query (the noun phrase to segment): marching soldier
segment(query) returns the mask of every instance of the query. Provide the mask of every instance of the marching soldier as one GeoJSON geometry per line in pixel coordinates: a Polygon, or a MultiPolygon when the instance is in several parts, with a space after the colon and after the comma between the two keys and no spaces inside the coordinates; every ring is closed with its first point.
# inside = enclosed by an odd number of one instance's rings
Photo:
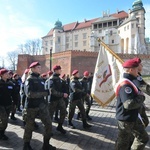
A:
{"type": "Polygon", "coordinates": [[[84,91],[86,94],[87,95],[83,96],[83,103],[87,104],[86,105],[86,108],[85,108],[87,120],[92,120],[92,119],[89,115],[90,110],[91,106],[90,95],[90,91],[89,87],[90,89],[88,82],[89,72],[87,71],[85,71],[83,75],[84,75],[82,79],[80,80],[82,87],[84,90],[84,91]]]}
{"type": "Polygon", "coordinates": [[[116,111],[116,117],[119,131],[118,132],[118,136],[116,144],[116,150],[127,150],[131,149],[136,150],[143,150],[145,146],[149,139],[148,135],[143,124],[142,123],[141,117],[139,113],[139,111],[145,99],[145,97],[142,92],[133,82],[134,79],[135,81],[138,75],[138,67],[139,65],[135,60],[131,59],[129,60],[128,60],[123,63],[123,67],[125,72],[123,75],[123,79],[119,83],[117,86],[116,91],[117,100],[116,111]],[[130,146],[130,141],[131,136],[134,136],[134,140],[132,146],[130,146]]]}
{"type": "Polygon", "coordinates": [[[23,150],[32,150],[32,147],[30,146],[30,142],[32,135],[32,131],[34,130],[35,118],[37,115],[38,114],[41,120],[44,125],[45,130],[43,140],[43,145],[42,149],[45,150],[56,150],[56,148],[49,144],[49,141],[51,137],[52,129],[52,124],[49,113],[47,102],[44,97],[48,95],[50,91],[46,90],[45,89],[44,82],[41,78],[40,76],[41,68],[40,64],[38,62],[34,62],[30,65],[29,69],[30,68],[29,76],[27,78],[25,82],[24,89],[26,95],[26,99],[25,106],[27,113],[25,122],[26,122],[24,134],[23,140],[24,138],[24,143],[23,150]]]}
{"type": "Polygon", "coordinates": [[[43,73],[42,75],[41,73],[41,77],[44,81],[44,83],[47,79],[47,73],[43,73]]]}
{"type": "Polygon", "coordinates": [[[17,103],[17,105],[13,104],[12,106],[11,119],[13,120],[17,120],[16,116],[15,118],[16,109],[20,112],[21,112],[20,107],[20,87],[19,76],[16,72],[14,75],[13,73],[13,77],[12,81],[16,89],[17,94],[16,92],[18,98],[17,103]]]}
{"type": "Polygon", "coordinates": [[[62,81],[59,76],[60,76],[61,72],[61,67],[59,65],[55,65],[53,68],[54,73],[53,74],[46,82],[46,84],[49,89],[51,93],[50,94],[50,99],[49,108],[51,119],[53,118],[53,115],[56,110],[60,110],[60,117],[58,121],[58,125],[56,129],[62,133],[62,134],[66,134],[66,130],[62,127],[66,114],[66,107],[65,103],[64,98],[66,99],[68,96],[68,94],[64,92],[63,91],[63,86],[62,81]]]}
{"type": "Polygon", "coordinates": [[[0,99],[1,97],[0,104],[0,140],[8,140],[8,138],[5,134],[5,131],[7,127],[8,122],[8,118],[12,107],[12,101],[13,99],[13,103],[16,104],[17,102],[17,96],[15,88],[12,82],[8,80],[8,70],[4,69],[1,69],[0,72],[0,99]]]}
{"type": "Polygon", "coordinates": [[[79,109],[81,114],[83,124],[83,128],[89,128],[92,126],[88,124],[86,120],[86,115],[84,105],[82,99],[82,97],[86,95],[86,91],[85,93],[84,90],[82,87],[81,83],[79,81],[79,74],[78,70],[74,70],[72,73],[72,75],[70,85],[70,93],[69,98],[70,102],[69,111],[69,115],[68,117],[69,121],[68,123],[71,128],[75,128],[75,127],[72,122],[72,119],[74,115],[76,106],[78,106],[79,109]]]}

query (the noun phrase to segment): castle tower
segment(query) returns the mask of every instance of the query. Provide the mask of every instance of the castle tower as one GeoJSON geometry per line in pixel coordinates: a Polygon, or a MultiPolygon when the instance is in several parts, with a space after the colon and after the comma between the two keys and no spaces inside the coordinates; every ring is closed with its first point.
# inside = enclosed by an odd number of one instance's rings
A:
{"type": "Polygon", "coordinates": [[[62,42],[63,39],[62,38],[63,27],[62,26],[62,22],[58,20],[59,21],[56,21],[53,31],[53,51],[54,53],[62,51],[62,46],[61,48],[62,42]]]}
{"type": "Polygon", "coordinates": [[[132,6],[131,14],[129,15],[136,17],[137,19],[137,25],[136,23],[137,29],[137,33],[139,37],[139,39],[138,37],[139,41],[137,40],[138,43],[140,43],[138,50],[138,53],[145,53],[146,50],[145,45],[145,10],[143,6],[142,0],[135,0],[132,6]]]}

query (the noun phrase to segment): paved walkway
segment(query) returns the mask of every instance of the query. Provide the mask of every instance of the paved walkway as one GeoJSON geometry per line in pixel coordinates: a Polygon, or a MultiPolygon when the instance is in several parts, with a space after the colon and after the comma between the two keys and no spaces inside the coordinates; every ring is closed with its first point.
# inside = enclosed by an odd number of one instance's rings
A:
{"type": "MultiPolygon", "coordinates": [[[[74,119],[73,123],[76,125],[76,129],[72,129],[68,128],[67,124],[67,120],[65,120],[64,126],[67,131],[67,135],[63,135],[56,131],[56,123],[53,123],[53,131],[54,135],[52,139],[51,140],[51,144],[57,147],[57,150],[113,150],[114,148],[115,141],[117,136],[117,129],[115,117],[115,99],[114,101],[110,103],[108,107],[104,108],[101,108],[98,104],[94,103],[91,109],[90,115],[91,115],[93,120],[89,122],[94,126],[88,130],[84,130],[82,126],[82,122],[79,120],[74,119]]],[[[21,114],[17,113],[16,117],[19,119],[16,121],[9,120],[9,122],[8,127],[6,131],[6,135],[10,138],[8,141],[0,141],[0,150],[22,150],[23,145],[23,141],[22,139],[24,131],[24,130],[21,118],[21,114]]],[[[33,132],[31,144],[34,150],[41,150],[42,146],[42,136],[43,128],[41,123],[38,118],[36,120],[37,124],[38,122],[39,128],[33,132]]],[[[149,109],[150,109],[150,104],[149,100],[146,100],[146,104],[149,109]]],[[[146,150],[150,150],[150,142],[146,145],[146,150]]],[[[150,136],[150,124],[147,128],[148,133],[150,136]]],[[[148,115],[150,118],[150,114],[148,110],[148,115]]]]}

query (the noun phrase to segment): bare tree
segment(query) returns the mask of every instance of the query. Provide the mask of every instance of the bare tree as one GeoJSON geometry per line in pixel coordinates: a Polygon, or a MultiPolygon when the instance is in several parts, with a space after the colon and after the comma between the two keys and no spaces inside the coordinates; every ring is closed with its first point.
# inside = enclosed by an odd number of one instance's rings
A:
{"type": "Polygon", "coordinates": [[[24,44],[25,52],[27,54],[31,54],[31,40],[29,40],[24,44]]]}
{"type": "Polygon", "coordinates": [[[2,57],[0,57],[0,68],[4,68],[5,66],[5,59],[2,57]]]}
{"type": "Polygon", "coordinates": [[[9,69],[15,71],[16,69],[17,62],[18,60],[18,56],[19,52],[15,50],[15,51],[8,52],[7,55],[9,63],[10,64],[9,69]]]}
{"type": "Polygon", "coordinates": [[[18,45],[18,51],[20,51],[20,53],[24,54],[25,53],[24,50],[24,46],[25,45],[22,44],[18,45]]]}
{"type": "Polygon", "coordinates": [[[23,54],[37,55],[41,53],[41,40],[39,39],[34,39],[32,40],[27,40],[25,44],[22,44],[18,46],[19,51],[23,54]]]}

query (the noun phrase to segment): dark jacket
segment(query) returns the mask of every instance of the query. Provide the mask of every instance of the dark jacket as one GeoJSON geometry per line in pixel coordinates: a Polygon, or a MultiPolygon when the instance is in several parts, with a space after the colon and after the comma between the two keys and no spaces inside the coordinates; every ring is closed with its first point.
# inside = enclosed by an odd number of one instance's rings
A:
{"type": "Polygon", "coordinates": [[[8,81],[5,82],[3,79],[0,79],[0,105],[3,106],[8,106],[12,104],[12,100],[14,104],[17,104],[18,99],[17,94],[15,87],[12,82],[8,80],[8,81]]]}
{"type": "Polygon", "coordinates": [[[47,84],[51,84],[47,86],[50,87],[50,92],[51,90],[50,97],[50,101],[53,101],[58,100],[62,98],[63,98],[65,92],[63,90],[63,85],[62,81],[59,76],[61,75],[54,73],[53,74],[46,82],[47,84]]]}
{"type": "Polygon", "coordinates": [[[78,79],[80,78],[74,77],[71,79],[70,86],[70,92],[69,99],[72,100],[77,100],[82,99],[82,97],[86,95],[86,91],[85,93],[84,90],[81,84],[78,79]]]}
{"type": "Polygon", "coordinates": [[[85,93],[89,93],[90,95],[89,83],[88,85],[89,81],[88,83],[88,78],[83,77],[80,81],[82,86],[82,88],[83,88],[85,93]]]}
{"type": "Polygon", "coordinates": [[[39,107],[39,106],[41,103],[45,103],[46,102],[44,98],[46,96],[49,94],[49,90],[45,90],[44,82],[39,75],[40,74],[32,73],[28,76],[28,77],[25,82],[24,89],[24,91],[26,95],[26,107],[30,108],[34,108],[39,107]]]}
{"type": "MultiPolygon", "coordinates": [[[[119,93],[117,97],[116,112],[116,116],[117,120],[131,122],[135,122],[138,116],[139,108],[140,110],[141,105],[145,99],[145,97],[144,95],[140,95],[136,93],[132,85],[128,84],[126,84],[122,86],[121,87],[118,93],[119,93]]],[[[124,74],[124,78],[126,78],[133,82],[133,80],[135,80],[137,79],[133,76],[129,74],[125,73],[124,74]]],[[[138,88],[139,92],[141,91],[138,88]]]]}
{"type": "Polygon", "coordinates": [[[12,80],[12,81],[15,87],[18,94],[20,93],[20,84],[19,80],[15,79],[12,80]]]}

